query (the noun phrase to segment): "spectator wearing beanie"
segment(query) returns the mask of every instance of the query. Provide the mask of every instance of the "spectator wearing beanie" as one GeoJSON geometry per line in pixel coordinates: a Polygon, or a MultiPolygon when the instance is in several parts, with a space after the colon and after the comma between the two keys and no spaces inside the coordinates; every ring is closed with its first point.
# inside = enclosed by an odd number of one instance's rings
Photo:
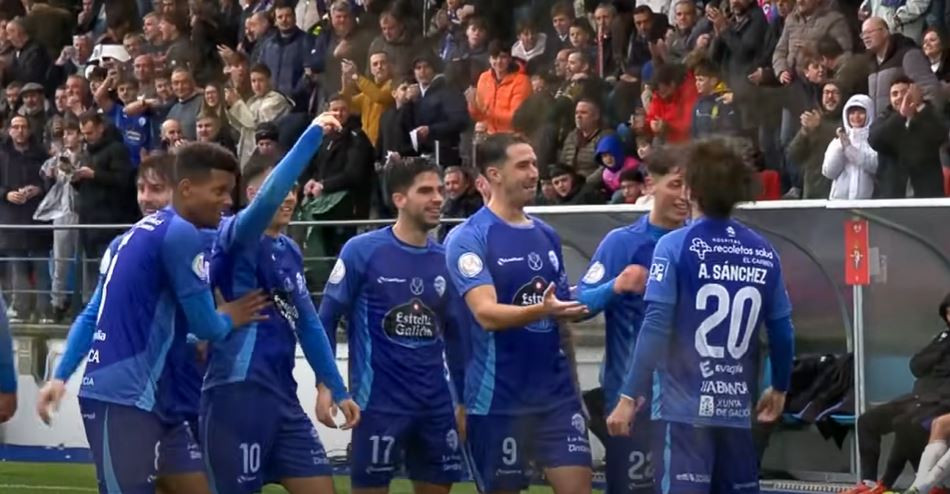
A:
{"type": "Polygon", "coordinates": [[[788,147],[789,158],[801,167],[803,178],[803,199],[825,199],[829,197],[832,182],[821,173],[825,152],[829,144],[836,136],[836,130],[842,126],[841,114],[843,98],[841,90],[835,83],[830,82],[823,85],[821,107],[804,111],[800,116],[800,128],[788,147]]]}
{"type": "Polygon", "coordinates": [[[276,124],[268,121],[258,124],[253,135],[254,141],[254,147],[251,155],[256,154],[267,157],[276,157],[280,149],[280,133],[276,124]]]}
{"type": "Polygon", "coordinates": [[[529,77],[524,73],[522,67],[512,59],[509,49],[497,41],[492,43],[490,50],[490,59],[491,68],[480,75],[476,88],[470,88],[465,93],[468,104],[468,109],[472,119],[485,125],[487,133],[512,132],[512,120],[515,112],[532,93],[529,77]]]}

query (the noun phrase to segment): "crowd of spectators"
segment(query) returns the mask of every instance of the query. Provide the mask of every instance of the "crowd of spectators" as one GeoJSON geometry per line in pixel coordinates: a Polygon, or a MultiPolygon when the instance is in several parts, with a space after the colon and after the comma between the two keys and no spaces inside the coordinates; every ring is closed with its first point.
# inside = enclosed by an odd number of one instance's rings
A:
{"type": "MultiPolygon", "coordinates": [[[[943,42],[950,4],[941,0],[805,0],[471,0],[0,0],[0,131],[0,224],[122,224],[136,219],[134,171],[144,156],[170,152],[187,141],[215,142],[233,151],[244,165],[254,154],[277,155],[290,146],[317,112],[330,111],[344,123],[343,131],[327,139],[302,179],[301,219],[364,219],[391,215],[378,171],[390,155],[429,155],[446,169],[446,216],[465,217],[482,205],[472,148],[486,134],[517,131],[530,139],[539,160],[539,204],[649,203],[650,184],[639,163],[658,147],[716,135],[734,136],[747,146],[750,164],[761,172],[760,200],[943,197],[947,188],[950,55],[943,42]]],[[[9,261],[14,318],[55,319],[66,312],[64,288],[74,250],[91,259],[101,255],[115,231],[82,229],[0,236],[0,250],[9,261]],[[56,252],[52,271],[38,260],[56,252]],[[53,286],[53,297],[28,295],[53,286]]],[[[335,226],[309,233],[307,250],[310,255],[333,255],[354,230],[335,226]]]]}

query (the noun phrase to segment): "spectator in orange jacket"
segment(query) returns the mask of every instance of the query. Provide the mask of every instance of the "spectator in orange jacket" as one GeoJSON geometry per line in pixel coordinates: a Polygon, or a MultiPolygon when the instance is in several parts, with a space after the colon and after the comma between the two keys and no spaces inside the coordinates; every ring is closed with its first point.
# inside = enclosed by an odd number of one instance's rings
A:
{"type": "Polygon", "coordinates": [[[482,73],[478,79],[477,88],[470,88],[465,92],[470,114],[475,121],[485,124],[488,133],[513,132],[512,119],[516,110],[532,93],[530,79],[524,72],[521,66],[513,61],[509,47],[494,41],[490,46],[489,55],[490,69],[482,73]]]}
{"type": "Polygon", "coordinates": [[[653,97],[647,109],[646,118],[646,124],[654,136],[667,143],[678,143],[688,141],[690,137],[692,111],[698,97],[694,76],[680,65],[664,64],[656,68],[651,84],[653,91],[653,97]]]}

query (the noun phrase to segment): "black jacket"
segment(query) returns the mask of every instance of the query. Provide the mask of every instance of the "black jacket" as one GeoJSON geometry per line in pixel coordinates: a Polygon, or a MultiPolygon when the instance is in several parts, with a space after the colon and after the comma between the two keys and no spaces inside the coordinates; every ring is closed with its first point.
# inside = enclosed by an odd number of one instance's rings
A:
{"type": "Polygon", "coordinates": [[[412,146],[409,133],[413,128],[412,106],[405,105],[399,108],[392,106],[386,109],[380,118],[378,141],[376,147],[376,162],[384,163],[389,152],[395,152],[403,156],[413,156],[417,154],[412,146]]]}
{"type": "Polygon", "coordinates": [[[30,38],[21,50],[15,50],[12,61],[5,78],[7,82],[18,81],[24,84],[30,82],[34,82],[43,85],[46,81],[47,72],[51,65],[51,60],[46,50],[36,41],[30,38]]]}
{"type": "Polygon", "coordinates": [[[444,77],[436,76],[432,83],[420,100],[411,103],[413,110],[413,128],[421,126],[429,126],[429,137],[420,142],[420,152],[424,154],[429,153],[435,154],[436,141],[439,141],[439,153],[440,163],[444,166],[456,165],[460,164],[459,148],[460,135],[469,124],[470,120],[466,102],[463,94],[447,85],[444,77]]]}
{"type": "Polygon", "coordinates": [[[950,401],[950,329],[946,329],[934,337],[926,346],[913,356],[910,362],[910,369],[916,379],[912,391],[923,400],[928,401],[936,399],[950,401]]]}
{"type": "MultiPolygon", "coordinates": [[[[443,205],[442,212],[444,217],[449,218],[467,218],[483,207],[483,198],[473,184],[469,186],[468,190],[461,196],[456,199],[448,199],[443,205]]],[[[455,223],[443,223],[439,230],[438,238],[440,242],[444,242],[447,235],[457,224],[455,223]]]]}
{"type": "MultiPolygon", "coordinates": [[[[0,224],[43,224],[32,219],[34,213],[45,195],[46,187],[39,170],[48,155],[31,140],[29,148],[24,152],[17,151],[10,139],[4,139],[0,144],[0,224]],[[43,190],[24,204],[20,205],[9,202],[7,198],[8,193],[33,184],[43,190]]],[[[0,249],[21,249],[36,250],[50,248],[52,241],[52,231],[22,231],[8,230],[0,233],[0,249]]]]}
{"type": "MultiPolygon", "coordinates": [[[[135,220],[139,216],[135,205],[134,170],[125,145],[115,132],[107,130],[99,142],[86,146],[90,162],[81,164],[94,170],[94,178],[81,180],[75,183],[77,194],[77,211],[80,223],[93,224],[127,223],[135,220]]],[[[114,236],[115,232],[105,232],[109,237],[114,236]]]]}
{"type": "Polygon", "coordinates": [[[336,207],[348,209],[338,218],[367,219],[369,212],[370,190],[372,181],[374,157],[374,150],[372,144],[360,127],[358,117],[350,117],[339,134],[331,135],[325,137],[316,155],[303,176],[323,183],[323,194],[341,191],[348,191],[347,195],[336,207]]]}
{"type": "MultiPolygon", "coordinates": [[[[731,22],[728,28],[715,38],[712,44],[712,57],[720,63],[728,85],[732,89],[741,97],[745,96],[752,87],[746,77],[756,69],[758,60],[762,59],[768,47],[763,43],[770,26],[763,12],[757,5],[753,4],[741,20],[731,22]]],[[[769,58],[772,52],[768,50],[769,58]]]]}
{"type": "Polygon", "coordinates": [[[869,145],[879,153],[879,158],[877,195],[886,198],[904,198],[906,194],[906,185],[909,178],[916,197],[944,197],[943,178],[940,164],[939,151],[940,146],[947,141],[948,129],[942,118],[930,103],[925,103],[923,109],[909,122],[890,106],[870,126],[869,145]]]}

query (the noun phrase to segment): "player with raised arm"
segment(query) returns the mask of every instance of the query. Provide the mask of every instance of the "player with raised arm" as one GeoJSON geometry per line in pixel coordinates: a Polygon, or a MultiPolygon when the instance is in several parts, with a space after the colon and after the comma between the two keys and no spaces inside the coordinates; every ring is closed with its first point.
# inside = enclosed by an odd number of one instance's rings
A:
{"type": "Polygon", "coordinates": [[[455,285],[470,309],[468,324],[471,355],[465,373],[468,443],[476,481],[482,493],[518,492],[528,486],[527,470],[531,459],[542,469],[556,494],[583,494],[591,492],[591,456],[586,421],[572,374],[572,363],[561,343],[561,319],[582,317],[587,311],[583,304],[571,300],[558,235],[549,225],[524,213],[524,207],[534,199],[538,182],[537,158],[531,146],[512,134],[494,134],[476,146],[476,159],[491,188],[489,203],[453,230],[446,245],[448,270],[455,285]]]}
{"type": "MultiPolygon", "coordinates": [[[[578,300],[588,306],[592,314],[604,311],[606,326],[605,356],[600,378],[605,395],[606,409],[611,410],[619,402],[622,384],[628,370],[631,352],[645,312],[645,305],[642,296],[656,243],[662,236],[681,226],[689,214],[689,206],[685,193],[683,155],[680,148],[667,148],[655,150],[645,163],[648,172],[647,183],[654,198],[652,210],[632,224],[612,230],[603,239],[594,254],[585,275],[578,284],[578,300]]],[[[638,417],[638,426],[632,438],[620,437],[608,437],[605,443],[606,489],[608,494],[653,493],[653,477],[650,428],[646,425],[650,417],[645,407],[638,417]]]]}
{"type": "Polygon", "coordinates": [[[750,427],[758,378],[758,328],[764,319],[768,332],[773,387],[765,391],[755,411],[760,422],[770,422],[780,418],[788,388],[794,349],[791,309],[777,252],[764,237],[730,217],[735,204],[750,199],[754,173],[728,141],[720,139],[691,143],[687,150],[686,186],[695,221],[661,238],[655,248],[645,295],[647,310],[633,353],[632,370],[626,377],[621,399],[607,420],[610,434],[628,436],[638,409],[652,392],[652,414],[655,443],[653,460],[656,479],[663,494],[759,493],[757,456],[750,427]]]}
{"type": "Polygon", "coordinates": [[[303,276],[303,259],[297,244],[282,232],[289,223],[297,202],[295,182],[321,144],[324,133],[337,132],[341,127],[333,117],[321,114],[305,132],[293,148],[275,168],[273,158],[253,157],[244,168],[243,177],[250,206],[236,215],[221,221],[211,260],[211,283],[228,299],[261,289],[274,304],[263,312],[267,317],[210,345],[208,371],[204,382],[201,409],[201,442],[214,492],[233,494],[259,492],[265,483],[281,483],[291,494],[333,492],[332,469],[313,424],[301,407],[293,372],[298,341],[319,382],[326,383],[346,417],[345,429],[359,422],[360,410],[349,397],[303,276]]]}
{"type": "Polygon", "coordinates": [[[10,420],[16,412],[17,404],[17,377],[14,359],[12,335],[9,326],[9,322],[6,312],[6,307],[0,292],[0,424],[10,420]]]}
{"type": "MultiPolygon", "coordinates": [[[[386,493],[398,467],[404,464],[417,494],[447,494],[462,474],[461,440],[456,428],[445,356],[447,335],[458,332],[458,298],[448,279],[444,249],[427,235],[439,225],[443,198],[440,166],[425,158],[394,158],[385,167],[385,183],[398,214],[395,225],[351,238],[344,246],[328,280],[319,315],[333,342],[340,317],[347,320],[351,390],[363,412],[361,423],[354,430],[352,440],[351,480],[354,494],[386,493]]],[[[321,421],[332,426],[332,412],[326,386],[321,382],[318,408],[321,421]]],[[[449,358],[453,381],[460,384],[459,358],[449,358]]]]}
{"type": "Polygon", "coordinates": [[[255,292],[232,302],[219,304],[217,312],[208,282],[208,269],[205,258],[206,240],[198,230],[214,228],[230,205],[238,165],[234,156],[218,146],[195,143],[178,149],[174,165],[175,189],[171,206],[144,218],[123,235],[111,253],[101,289],[95,332],[79,396],[86,433],[96,464],[100,493],[152,493],[156,490],[155,481],[163,453],[171,457],[163,460],[183,463],[164,479],[171,493],[208,492],[200,452],[187,420],[194,406],[180,397],[182,370],[193,364],[194,352],[185,340],[189,329],[198,339],[219,340],[235,328],[262,317],[258,314],[268,303],[265,297],[255,292]]]}

